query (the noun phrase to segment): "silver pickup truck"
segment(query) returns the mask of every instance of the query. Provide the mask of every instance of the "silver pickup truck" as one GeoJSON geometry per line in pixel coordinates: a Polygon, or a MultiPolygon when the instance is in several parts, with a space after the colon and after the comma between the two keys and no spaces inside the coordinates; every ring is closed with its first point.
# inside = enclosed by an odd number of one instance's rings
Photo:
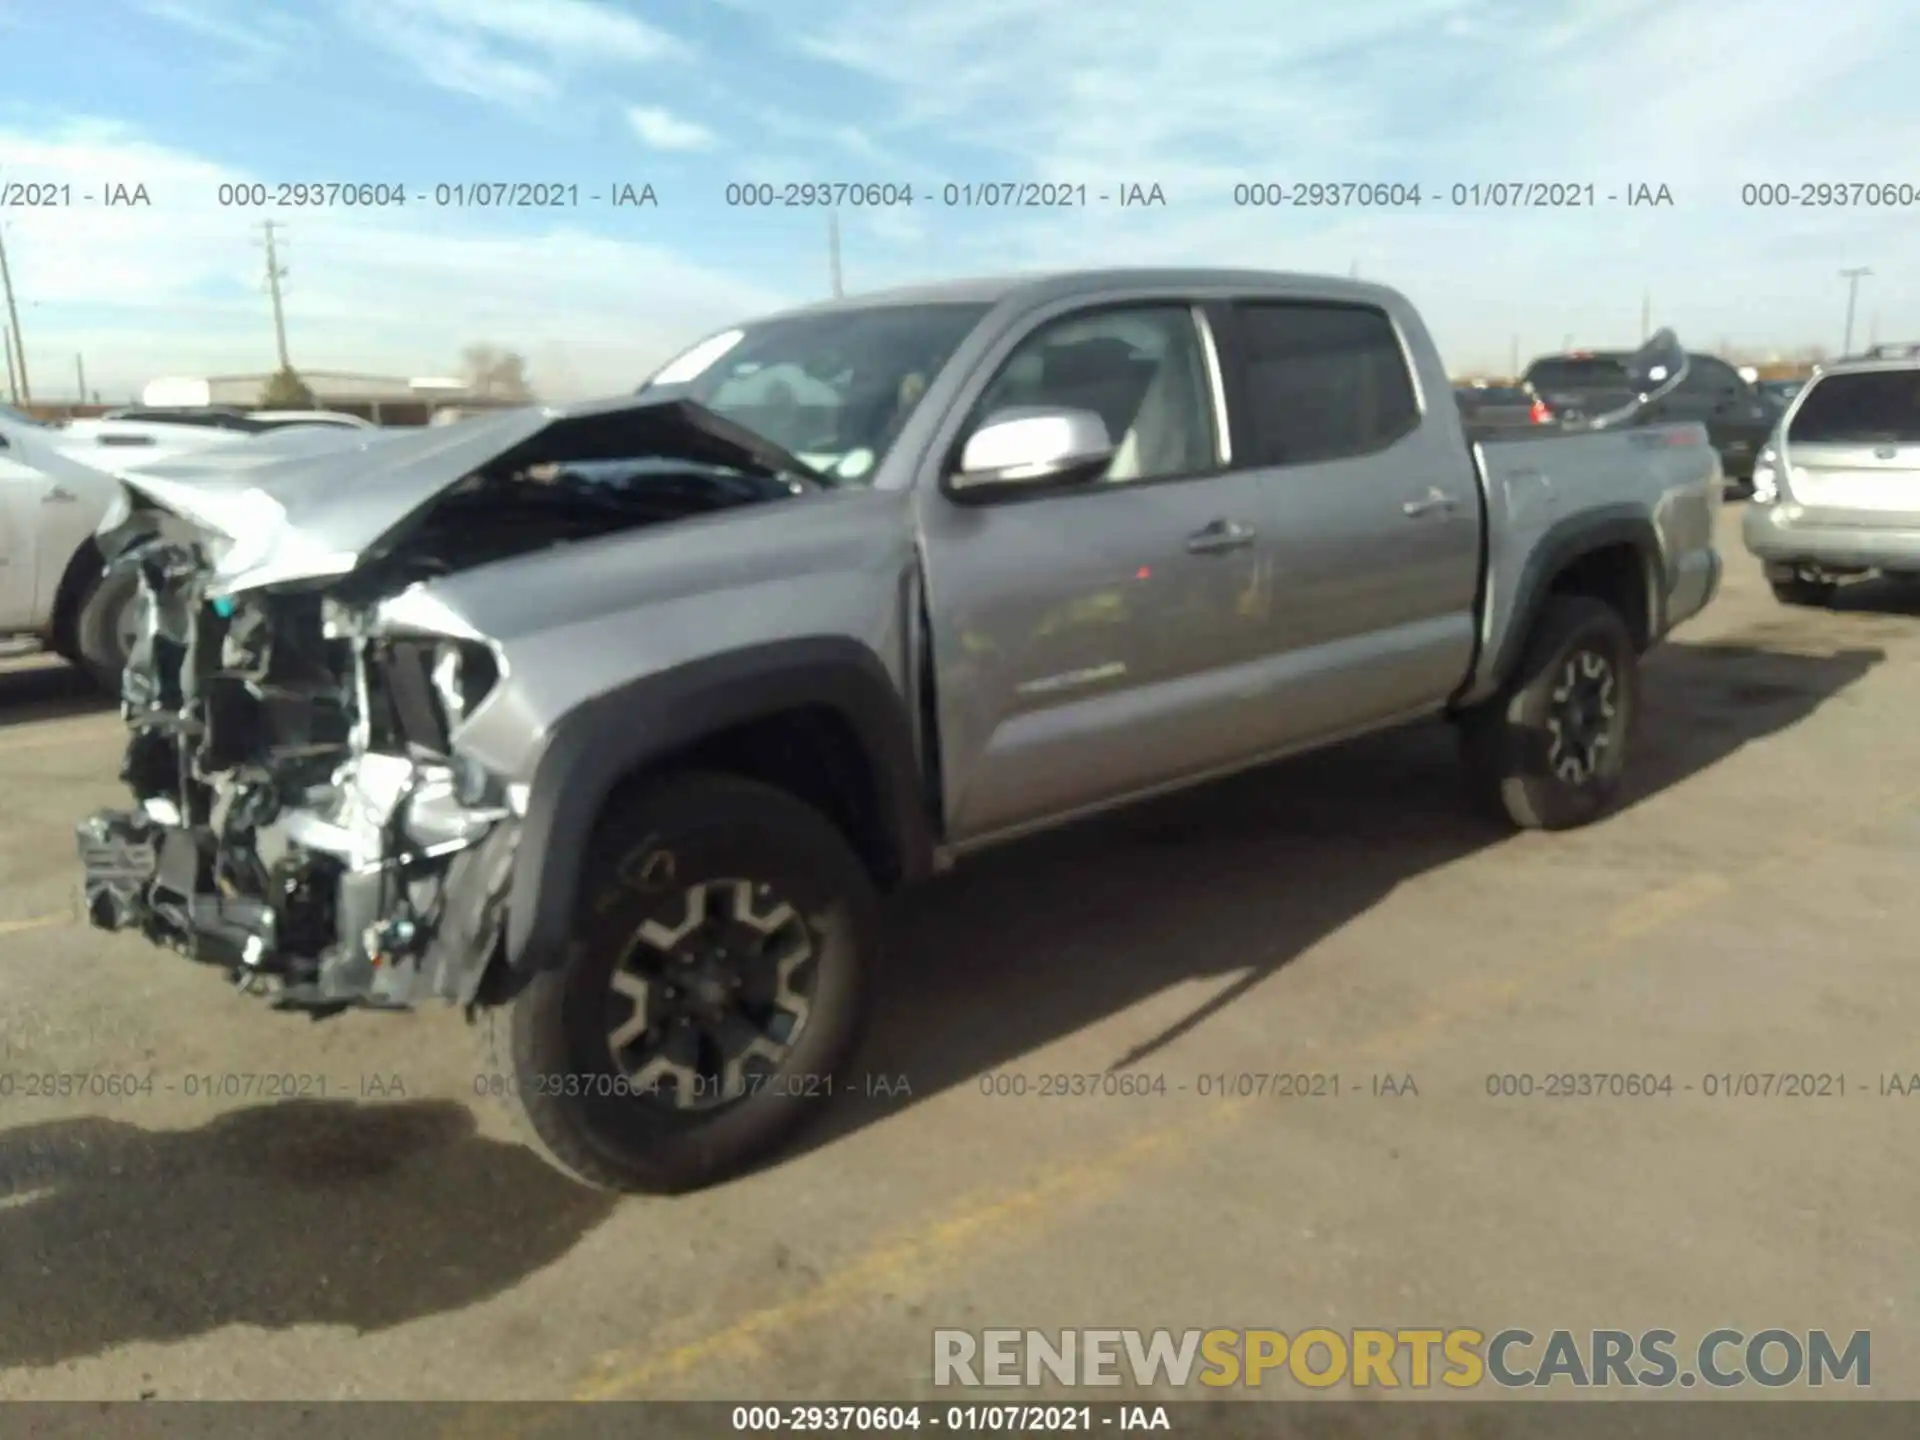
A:
{"type": "MultiPolygon", "coordinates": [[[[217,965],[282,1008],[316,1013],[452,1001],[477,1022],[489,1088],[514,1105],[544,1155],[585,1183],[658,1191],[703,1186],[768,1154],[825,1100],[858,1035],[882,942],[877,898],[983,847],[1143,797],[1420,717],[1454,718],[1475,792],[1520,827],[1574,827],[1604,813],[1621,777],[1638,710],[1638,657],[1715,594],[1720,466],[1699,424],[1474,442],[1465,434],[1436,348],[1405,298],[1376,284],[1269,273],[1152,270],[974,282],[837,302],[741,325],[700,343],[627,400],[503,413],[450,427],[131,477],[99,541],[115,565],[138,568],[149,607],[123,682],[132,804],[78,826],[89,916],[217,965]]],[[[1678,382],[1686,361],[1666,331],[1631,363],[1641,402],[1678,382]]]]}

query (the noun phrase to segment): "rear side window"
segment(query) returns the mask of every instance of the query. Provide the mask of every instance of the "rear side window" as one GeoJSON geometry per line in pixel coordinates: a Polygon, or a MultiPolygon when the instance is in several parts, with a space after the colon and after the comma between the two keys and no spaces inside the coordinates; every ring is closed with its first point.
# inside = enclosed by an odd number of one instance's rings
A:
{"type": "Polygon", "coordinates": [[[1811,383],[1792,422],[1788,437],[1789,443],[1920,444],[1920,369],[1825,376],[1811,383]]]}
{"type": "Polygon", "coordinates": [[[1383,311],[1365,306],[1299,302],[1248,302],[1234,306],[1243,392],[1244,460],[1259,466],[1298,465],[1357,457],[1379,452],[1418,427],[1419,413],[1415,392],[1396,330],[1383,311]]]}

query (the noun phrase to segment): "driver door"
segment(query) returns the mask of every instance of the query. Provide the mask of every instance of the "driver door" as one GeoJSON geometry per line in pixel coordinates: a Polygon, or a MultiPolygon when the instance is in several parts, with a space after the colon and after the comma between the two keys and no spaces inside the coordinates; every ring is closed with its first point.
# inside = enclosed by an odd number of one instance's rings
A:
{"type": "Polygon", "coordinates": [[[975,499],[922,490],[921,514],[948,835],[960,845],[1018,831],[1228,765],[1246,755],[1251,740],[1245,672],[1264,636],[1263,571],[1255,538],[1257,494],[1249,477],[1224,470],[1218,367],[1202,315],[1183,299],[1060,312],[1000,349],[969,391],[947,469],[968,437],[998,413],[1026,406],[1092,411],[1118,446],[1104,473],[1093,479],[975,499]]]}

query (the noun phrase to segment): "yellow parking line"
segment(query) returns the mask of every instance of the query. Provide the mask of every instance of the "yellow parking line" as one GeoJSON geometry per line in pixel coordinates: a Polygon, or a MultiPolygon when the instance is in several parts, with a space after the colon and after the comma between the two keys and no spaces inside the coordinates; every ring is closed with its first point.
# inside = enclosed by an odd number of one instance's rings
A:
{"type": "MultiPolygon", "coordinates": [[[[976,1194],[949,1211],[946,1217],[865,1253],[790,1300],[756,1309],[700,1337],[665,1350],[646,1347],[603,1355],[573,1393],[578,1401],[644,1397],[652,1388],[722,1358],[749,1359],[760,1353],[762,1337],[832,1314],[851,1302],[928,1285],[963,1265],[976,1245],[994,1238],[1036,1238],[1115,1194],[1144,1164],[1161,1163],[1236,1125],[1261,1104],[1257,1100],[1234,1098],[1098,1157],[1049,1166],[1044,1179],[1014,1190],[976,1194]]],[[[1696,871],[1620,906],[1586,943],[1568,947],[1517,974],[1452,988],[1441,1005],[1362,1044],[1354,1058],[1379,1062],[1402,1060],[1447,1027],[1511,1001],[1540,983],[1634,942],[1730,894],[1736,889],[1868,832],[1920,803],[1920,788],[1894,796],[1846,831],[1828,836],[1801,835],[1736,878],[1712,871],[1696,871]]]]}
{"type": "Polygon", "coordinates": [[[0,754],[44,749],[58,746],[100,742],[126,732],[118,716],[88,717],[27,723],[13,728],[12,733],[0,734],[0,754]]]}
{"type": "MultiPolygon", "coordinates": [[[[594,1367],[599,1376],[576,1387],[577,1400],[631,1398],[716,1360],[751,1358],[759,1352],[761,1337],[831,1313],[853,1299],[925,1285],[964,1262],[974,1244],[1000,1234],[1054,1229],[1077,1213],[1099,1205],[1147,1163],[1162,1162],[1235,1125],[1260,1106],[1258,1100],[1235,1098],[1209,1105],[1196,1120],[1189,1112],[1178,1126],[1147,1133],[1129,1145],[1083,1162],[1051,1166],[1041,1181],[1010,1192],[975,1196],[926,1228],[866,1253],[793,1299],[756,1310],[700,1338],[652,1355],[617,1354],[604,1357],[594,1367]]],[[[1446,1004],[1361,1044],[1355,1059],[1401,1060],[1450,1025],[1509,1001],[1546,978],[1643,936],[1727,894],[1734,886],[1726,876],[1703,871],[1625,905],[1593,940],[1517,975],[1453,989],[1446,1004]]]]}
{"type": "Polygon", "coordinates": [[[10,934],[62,925],[71,923],[73,917],[69,914],[61,913],[8,921],[0,921],[0,935],[10,934]]]}

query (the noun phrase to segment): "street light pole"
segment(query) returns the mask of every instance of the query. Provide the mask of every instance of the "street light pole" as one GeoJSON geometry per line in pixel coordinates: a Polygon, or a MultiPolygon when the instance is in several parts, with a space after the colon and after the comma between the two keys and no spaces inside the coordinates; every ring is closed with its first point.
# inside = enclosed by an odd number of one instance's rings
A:
{"type": "Polygon", "coordinates": [[[1872,272],[1869,267],[1853,267],[1839,271],[1840,276],[1848,281],[1848,296],[1845,331],[1842,354],[1846,356],[1852,354],[1852,339],[1859,282],[1862,278],[1871,276],[1872,272]]]}

